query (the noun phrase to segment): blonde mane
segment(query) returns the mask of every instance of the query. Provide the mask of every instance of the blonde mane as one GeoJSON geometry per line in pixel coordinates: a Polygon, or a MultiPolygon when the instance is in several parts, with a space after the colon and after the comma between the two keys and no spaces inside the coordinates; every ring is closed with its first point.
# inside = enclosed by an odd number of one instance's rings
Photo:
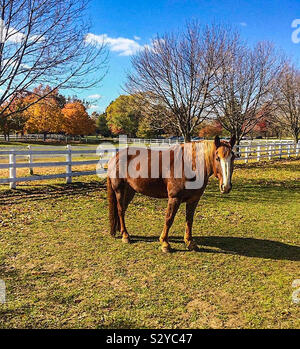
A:
{"type": "MultiPolygon", "coordinates": [[[[206,169],[207,175],[210,176],[213,172],[213,159],[214,159],[213,155],[215,151],[215,145],[214,141],[205,140],[203,141],[199,141],[187,143],[188,144],[192,144],[192,152],[188,152],[188,156],[190,156],[190,159],[193,164],[193,171],[195,168],[196,155],[195,153],[196,149],[195,144],[200,143],[204,144],[204,152],[206,169]]],[[[182,144],[178,146],[180,146],[184,148],[186,144],[182,144]]]]}

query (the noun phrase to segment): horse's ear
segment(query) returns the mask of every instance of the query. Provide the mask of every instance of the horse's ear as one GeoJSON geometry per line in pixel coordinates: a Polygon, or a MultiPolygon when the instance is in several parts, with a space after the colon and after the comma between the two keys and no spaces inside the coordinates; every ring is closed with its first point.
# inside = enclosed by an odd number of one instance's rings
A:
{"type": "Polygon", "coordinates": [[[215,145],[217,149],[221,146],[221,142],[219,136],[216,136],[215,139],[215,145]]]}
{"type": "Polygon", "coordinates": [[[231,137],[230,144],[232,148],[235,146],[236,142],[236,135],[234,135],[231,137]]]}

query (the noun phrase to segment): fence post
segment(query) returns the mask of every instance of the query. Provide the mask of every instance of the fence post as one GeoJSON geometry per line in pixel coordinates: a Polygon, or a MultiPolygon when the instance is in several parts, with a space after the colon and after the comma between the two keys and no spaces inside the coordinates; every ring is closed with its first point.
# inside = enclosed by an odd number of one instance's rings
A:
{"type": "Polygon", "coordinates": [[[261,157],[261,147],[259,144],[257,147],[257,161],[260,161],[261,157]]]}
{"type": "MultiPolygon", "coordinates": [[[[67,145],[67,152],[68,150],[66,157],[66,162],[68,163],[66,167],[66,174],[72,175],[72,150],[71,145],[67,145]]],[[[66,179],[66,183],[69,184],[73,183],[72,182],[72,176],[68,176],[66,179]]]]}
{"type": "Polygon", "coordinates": [[[271,144],[269,147],[269,160],[273,159],[272,158],[272,150],[273,148],[271,144]]]}
{"type": "Polygon", "coordinates": [[[248,154],[249,156],[248,152],[250,148],[248,147],[246,147],[245,150],[245,163],[248,163],[248,154]]]}
{"type": "MultiPolygon", "coordinates": [[[[16,180],[16,156],[14,153],[9,155],[9,163],[11,167],[9,169],[9,178],[15,180],[16,180]]],[[[16,182],[14,181],[15,182],[10,182],[10,189],[16,189],[16,182]]]]}
{"type": "Polygon", "coordinates": [[[288,144],[287,147],[288,158],[290,158],[290,144],[288,144]]]}
{"type": "Polygon", "coordinates": [[[299,156],[300,146],[300,139],[296,145],[296,156],[299,156]]]}
{"type": "MultiPolygon", "coordinates": [[[[34,155],[30,154],[29,153],[28,158],[29,165],[32,165],[33,161],[33,156],[34,155]]],[[[35,175],[34,174],[33,168],[31,167],[30,166],[29,171],[31,176],[35,175]]],[[[30,144],[28,147],[29,152],[31,152],[32,148],[30,144]]]]}
{"type": "Polygon", "coordinates": [[[280,143],[279,148],[279,159],[282,159],[282,143],[280,143]]]}

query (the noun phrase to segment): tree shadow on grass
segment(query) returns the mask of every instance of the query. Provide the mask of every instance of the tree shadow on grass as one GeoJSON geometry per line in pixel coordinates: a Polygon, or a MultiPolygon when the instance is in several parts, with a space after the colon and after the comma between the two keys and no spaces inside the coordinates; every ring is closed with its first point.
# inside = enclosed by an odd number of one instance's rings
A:
{"type": "MultiPolygon", "coordinates": [[[[277,260],[300,261],[300,247],[298,246],[290,245],[276,241],[250,238],[232,237],[211,236],[207,237],[194,237],[195,242],[200,246],[198,253],[213,253],[217,254],[219,253],[266,259],[277,260]],[[217,251],[213,248],[219,249],[217,251]],[[202,248],[203,245],[206,248],[202,248]]],[[[133,243],[142,242],[158,242],[158,237],[136,236],[131,236],[133,243]]],[[[183,242],[182,238],[173,236],[169,238],[170,243],[176,243],[183,242]]],[[[190,252],[186,250],[173,249],[173,253],[184,252],[190,252]]]]}
{"type": "MultiPolygon", "coordinates": [[[[51,199],[81,195],[96,192],[100,192],[100,190],[106,190],[106,184],[101,180],[97,181],[86,182],[75,182],[69,185],[65,184],[43,185],[45,184],[25,185],[19,186],[17,190],[6,190],[0,191],[0,205],[15,203],[21,203],[31,201],[41,201],[51,199]]],[[[206,191],[205,196],[206,198],[217,197],[219,201],[234,202],[246,202],[253,201],[257,202],[258,196],[260,201],[269,202],[274,202],[278,197],[281,201],[290,201],[292,196],[299,191],[300,186],[296,181],[274,182],[275,183],[253,180],[250,183],[245,184],[237,182],[231,194],[227,196],[221,196],[217,190],[210,187],[206,191]]]]}
{"type": "Polygon", "coordinates": [[[208,247],[215,247],[227,252],[234,254],[237,254],[242,256],[260,258],[266,259],[279,260],[300,261],[300,247],[298,246],[290,245],[276,241],[250,238],[230,237],[211,236],[207,237],[196,237],[195,240],[197,244],[208,247]]]}
{"type": "Polygon", "coordinates": [[[69,197],[91,193],[106,189],[106,185],[103,181],[99,180],[100,181],[93,181],[86,183],[79,182],[75,182],[69,185],[65,184],[47,185],[40,185],[28,186],[24,185],[20,187],[16,190],[9,190],[0,192],[0,205],[15,203],[21,203],[31,201],[41,201],[45,200],[65,197],[69,197]]]}

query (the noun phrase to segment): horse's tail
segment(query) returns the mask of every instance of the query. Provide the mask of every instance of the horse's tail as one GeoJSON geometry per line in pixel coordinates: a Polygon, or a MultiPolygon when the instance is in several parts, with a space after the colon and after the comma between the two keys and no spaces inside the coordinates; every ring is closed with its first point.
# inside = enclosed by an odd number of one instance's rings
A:
{"type": "Polygon", "coordinates": [[[110,235],[115,236],[117,231],[120,231],[120,227],[118,213],[117,206],[117,202],[115,193],[112,187],[111,180],[108,175],[107,180],[107,195],[109,207],[109,211],[110,231],[110,235]]]}

